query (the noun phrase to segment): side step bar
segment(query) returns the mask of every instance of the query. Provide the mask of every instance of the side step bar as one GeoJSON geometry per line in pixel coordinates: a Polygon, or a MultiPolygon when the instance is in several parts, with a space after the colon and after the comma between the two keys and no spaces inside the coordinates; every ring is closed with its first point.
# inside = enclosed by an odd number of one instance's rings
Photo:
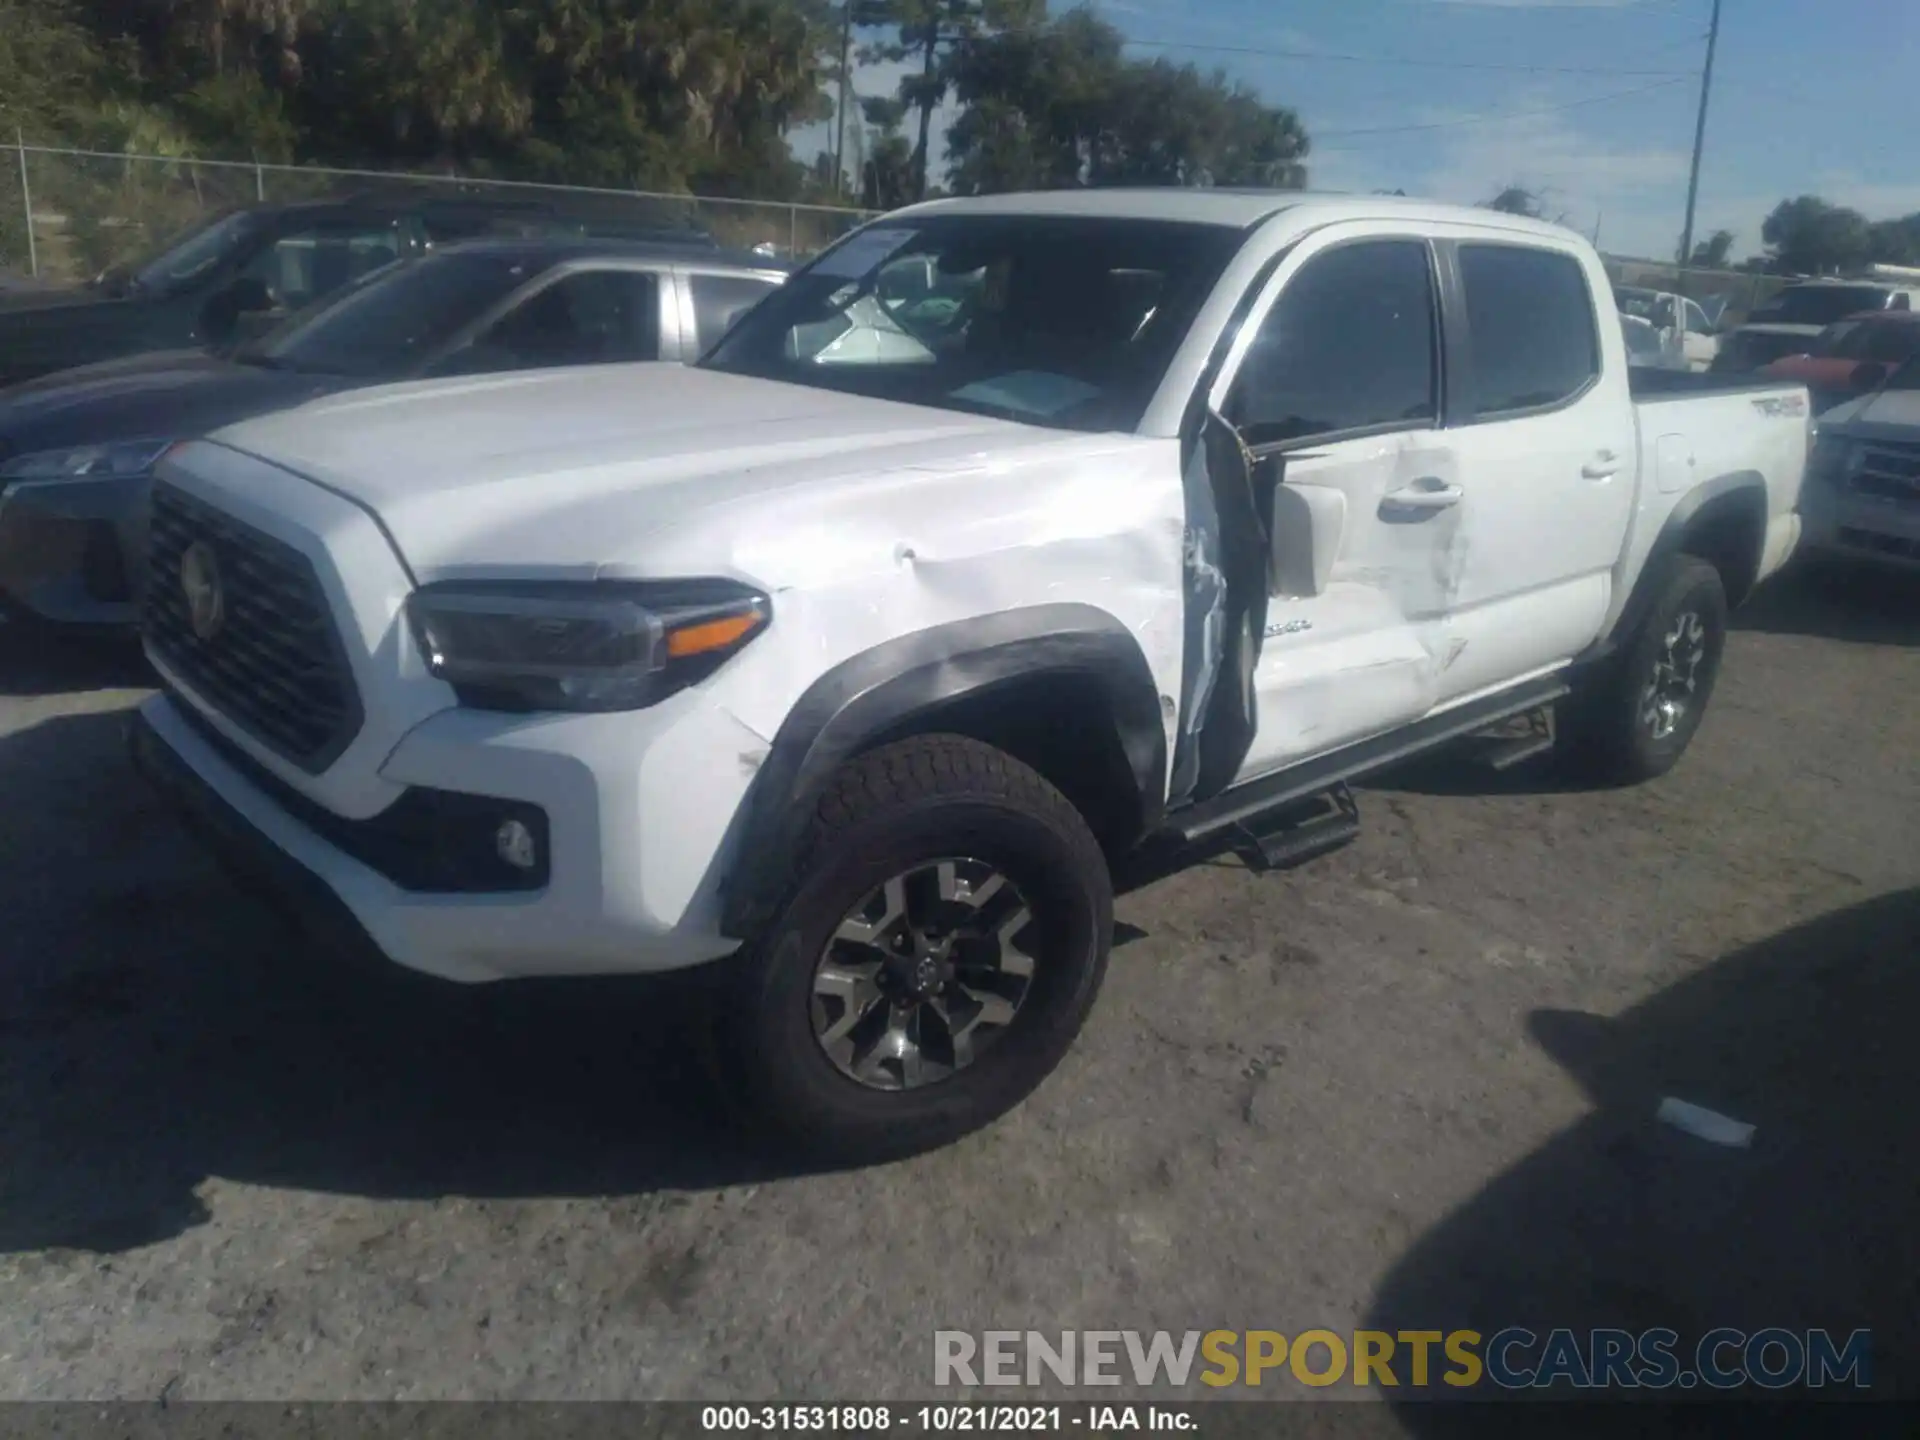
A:
{"type": "MultiPolygon", "coordinates": [[[[1555,675],[1434,715],[1412,725],[1250,781],[1168,816],[1167,831],[1186,844],[1210,838],[1234,827],[1257,831],[1256,818],[1328,791],[1351,780],[1521,714],[1547,706],[1568,694],[1570,688],[1563,676],[1555,675]]],[[[1526,737],[1525,746],[1500,757],[1508,766],[1551,746],[1550,732],[1540,744],[1537,737],[1526,737]]]]}
{"type": "Polygon", "coordinates": [[[1345,783],[1340,783],[1318,799],[1318,813],[1289,814],[1286,818],[1268,817],[1242,828],[1248,842],[1240,850],[1249,868],[1262,873],[1294,869],[1349,844],[1361,834],[1357,804],[1345,783]]]}

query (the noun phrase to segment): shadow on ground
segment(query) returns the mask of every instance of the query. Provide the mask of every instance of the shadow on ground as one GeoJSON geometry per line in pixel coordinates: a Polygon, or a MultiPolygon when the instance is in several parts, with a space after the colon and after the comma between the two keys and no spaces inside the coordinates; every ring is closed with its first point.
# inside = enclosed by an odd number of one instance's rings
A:
{"type": "Polygon", "coordinates": [[[1866,567],[1848,567],[1835,563],[1797,566],[1759,588],[1748,603],[1734,613],[1731,623],[1734,630],[1909,647],[1920,646],[1920,576],[1866,567]]]}
{"type": "MultiPolygon", "coordinates": [[[[1909,889],[1833,913],[1738,952],[1614,1019],[1543,1010],[1530,1017],[1531,1034],[1591,1095],[1594,1113],[1504,1174],[1422,1239],[1393,1267],[1377,1293],[1367,1325],[1384,1330],[1526,1327],[1543,1337],[1556,1327],[1678,1330],[1680,1360],[1691,1369],[1692,1344],[1712,1328],[1826,1328],[1842,1340],[1858,1327],[1872,1329],[1873,1396],[1920,1394],[1920,1107],[1920,1052],[1912,1038],[1920,1003],[1920,889],[1909,889]],[[1677,1096],[1758,1126],[1750,1150],[1718,1148],[1653,1120],[1661,1097],[1677,1096]]],[[[1410,1403],[1400,1416],[1415,1435],[1478,1434],[1475,1408],[1410,1403]]],[[[1538,1360],[1539,1346],[1516,1352],[1517,1361],[1538,1360]]]]}
{"type": "Polygon", "coordinates": [[[206,1218],[194,1188],[208,1177],[388,1197],[632,1194],[766,1179],[777,1173],[743,1145],[718,1105],[692,1042],[688,1008],[670,986],[622,981],[458,988],[391,972],[373,978],[330,970],[327,955],[306,955],[273,913],[237,892],[146,794],[123,757],[124,712],[59,717],[0,741],[0,1098],[0,1252],[65,1247],[109,1252],[164,1240],[206,1218]]]}

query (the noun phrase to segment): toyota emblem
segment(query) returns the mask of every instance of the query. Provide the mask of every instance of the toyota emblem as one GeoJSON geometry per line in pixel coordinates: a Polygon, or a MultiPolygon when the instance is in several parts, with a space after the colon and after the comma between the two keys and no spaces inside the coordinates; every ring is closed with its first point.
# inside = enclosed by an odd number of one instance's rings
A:
{"type": "Polygon", "coordinates": [[[223,626],[225,617],[225,598],[222,580],[215,552],[206,542],[194,541],[182,553],[179,566],[180,587],[186,603],[189,622],[194,635],[203,643],[212,640],[223,626]]]}

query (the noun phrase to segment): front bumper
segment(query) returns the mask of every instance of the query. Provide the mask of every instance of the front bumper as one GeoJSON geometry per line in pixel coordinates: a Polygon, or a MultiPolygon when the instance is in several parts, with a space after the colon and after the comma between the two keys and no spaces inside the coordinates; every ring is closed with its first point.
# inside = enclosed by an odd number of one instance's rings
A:
{"type": "Polygon", "coordinates": [[[0,482],[0,598],[9,608],[49,623],[85,627],[127,628],[138,624],[138,559],[144,552],[144,511],[149,481],[143,477],[0,482]]]}
{"type": "Polygon", "coordinates": [[[1908,572],[1920,572],[1920,501],[1906,502],[1859,495],[1827,484],[1809,484],[1801,500],[1804,530],[1803,551],[1908,572]]]}
{"type": "Polygon", "coordinates": [[[136,712],[128,728],[129,753],[135,771],[169,803],[184,824],[242,889],[271,904],[330,955],[361,963],[384,961],[384,956],[349,908],[318,876],[272,842],[239,808],[222,797],[161,736],[146,712],[136,712]]]}
{"type": "Polygon", "coordinates": [[[467,984],[517,977],[651,972],[676,969],[720,958],[738,946],[718,932],[717,865],[701,876],[676,875],[703,827],[699,814],[658,794],[659,786],[698,784],[707,768],[686,745],[732,740],[707,714],[649,736],[630,716],[524,717],[449,710],[403,739],[382,773],[403,785],[470,795],[474,776],[505,804],[535,807],[550,820],[550,875],[537,891],[408,890],[346,847],[333,825],[375,826],[381,818],[317,826],[315,816],[283,800],[270,780],[202,732],[205,720],[188,720],[183,701],[161,693],[141,705],[131,734],[135,762],[231,870],[308,925],[358,951],[369,946],[401,966],[467,984]]]}

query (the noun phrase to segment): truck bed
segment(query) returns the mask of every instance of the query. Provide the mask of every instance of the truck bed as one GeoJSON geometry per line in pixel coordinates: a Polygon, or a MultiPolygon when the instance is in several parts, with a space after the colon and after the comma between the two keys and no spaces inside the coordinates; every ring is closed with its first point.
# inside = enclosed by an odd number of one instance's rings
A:
{"type": "Polygon", "coordinates": [[[1770,392],[1802,387],[1799,382],[1771,378],[1751,373],[1693,372],[1632,366],[1628,372],[1630,394],[1636,402],[1655,403],[1666,400],[1695,398],[1704,395],[1734,394],[1744,391],[1770,392]]]}

